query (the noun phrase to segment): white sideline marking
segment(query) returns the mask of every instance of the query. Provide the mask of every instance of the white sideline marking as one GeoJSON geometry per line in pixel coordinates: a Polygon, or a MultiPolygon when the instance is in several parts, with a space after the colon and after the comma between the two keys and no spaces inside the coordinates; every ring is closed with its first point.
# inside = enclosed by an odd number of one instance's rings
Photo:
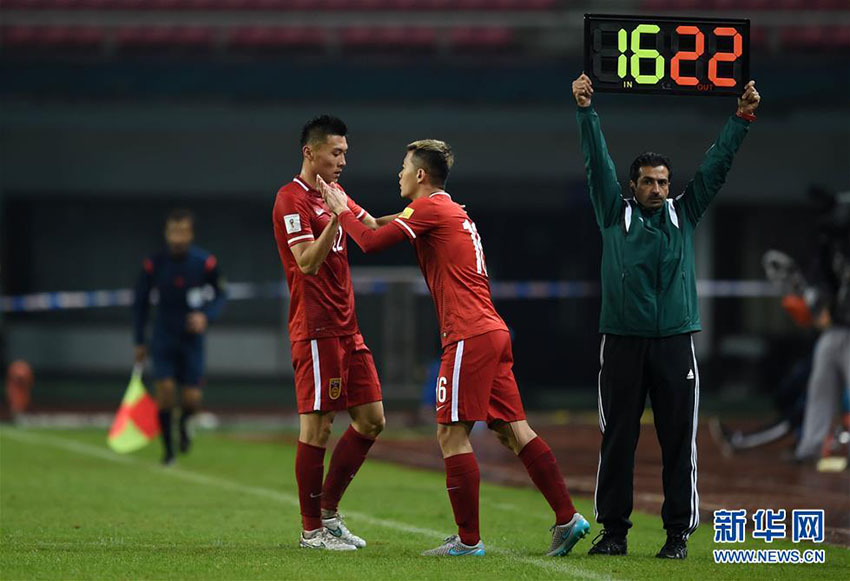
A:
{"type": "Polygon", "coordinates": [[[517,506],[513,504],[507,503],[488,503],[488,508],[493,508],[499,510],[510,512],[514,512],[525,513],[526,511],[517,506]]]}
{"type": "MultiPolygon", "coordinates": [[[[296,496],[271,489],[247,485],[221,478],[188,471],[172,466],[167,468],[142,462],[134,458],[117,454],[106,449],[79,442],[4,428],[0,432],[4,437],[30,444],[49,446],[121,464],[138,466],[160,475],[170,476],[187,481],[253,495],[276,501],[299,508],[299,502],[296,496]]],[[[513,550],[503,549],[486,543],[486,551],[507,555],[518,561],[544,569],[567,573],[575,577],[594,580],[611,580],[610,576],[589,571],[555,558],[537,558],[524,556],[513,550]]],[[[352,518],[380,527],[441,540],[446,536],[444,532],[415,526],[393,520],[377,518],[364,513],[345,511],[352,518]]],[[[38,543],[43,546],[50,543],[38,543]]]]}
{"type": "MultiPolygon", "coordinates": [[[[78,549],[82,547],[91,548],[127,548],[151,550],[174,551],[176,547],[173,543],[143,543],[131,542],[121,539],[106,538],[97,541],[69,542],[54,542],[42,541],[36,542],[34,546],[41,549],[78,549]]],[[[202,544],[187,546],[182,548],[201,549],[242,549],[258,546],[254,544],[240,543],[211,542],[202,544]]],[[[276,544],[272,546],[276,548],[280,546],[276,544]]]]}

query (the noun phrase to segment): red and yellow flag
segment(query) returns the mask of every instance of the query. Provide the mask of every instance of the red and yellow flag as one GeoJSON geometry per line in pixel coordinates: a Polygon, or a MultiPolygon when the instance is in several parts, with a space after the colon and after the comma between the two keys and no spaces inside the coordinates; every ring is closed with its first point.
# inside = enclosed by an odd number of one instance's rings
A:
{"type": "Polygon", "coordinates": [[[143,447],[159,434],[158,410],[155,401],[147,394],[142,379],[142,365],[136,365],[133,370],[132,376],[108,435],[108,444],[111,449],[120,453],[128,453],[143,447]]]}

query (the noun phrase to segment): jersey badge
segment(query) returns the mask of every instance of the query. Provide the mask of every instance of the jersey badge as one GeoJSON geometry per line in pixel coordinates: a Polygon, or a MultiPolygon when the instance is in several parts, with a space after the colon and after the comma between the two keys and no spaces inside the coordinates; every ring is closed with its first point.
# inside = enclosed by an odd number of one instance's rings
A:
{"type": "Polygon", "coordinates": [[[284,221],[286,228],[287,234],[291,234],[296,233],[301,231],[301,223],[299,214],[290,214],[284,216],[284,221]]]}
{"type": "Polygon", "coordinates": [[[341,378],[329,378],[329,396],[331,400],[335,400],[339,398],[341,394],[341,378]]]}

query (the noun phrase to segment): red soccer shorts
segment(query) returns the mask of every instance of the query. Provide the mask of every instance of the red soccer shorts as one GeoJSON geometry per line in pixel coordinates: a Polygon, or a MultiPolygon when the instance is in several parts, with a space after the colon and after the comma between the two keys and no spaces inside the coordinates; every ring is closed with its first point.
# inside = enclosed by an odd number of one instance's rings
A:
{"type": "Polygon", "coordinates": [[[368,403],[381,401],[382,397],[378,376],[371,352],[365,343],[360,333],[351,335],[292,342],[291,347],[292,359],[295,372],[295,381],[298,410],[300,414],[309,413],[316,411],[338,411],[368,403]]]}
{"type": "Polygon", "coordinates": [[[496,330],[448,345],[444,348],[436,390],[436,417],[438,423],[445,424],[461,421],[486,421],[489,425],[496,421],[514,422],[526,419],[518,387],[512,370],[513,358],[509,331],[496,330]]]}

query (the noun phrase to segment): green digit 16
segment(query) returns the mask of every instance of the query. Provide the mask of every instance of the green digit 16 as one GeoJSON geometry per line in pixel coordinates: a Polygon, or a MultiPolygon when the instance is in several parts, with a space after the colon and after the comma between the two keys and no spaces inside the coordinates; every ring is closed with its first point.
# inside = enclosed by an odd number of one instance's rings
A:
{"type": "MultiPolygon", "coordinates": [[[[652,24],[640,24],[631,32],[631,47],[632,55],[630,61],[631,70],[636,83],[641,84],[655,84],[665,75],[665,60],[658,50],[661,40],[659,34],[660,26],[652,24]],[[641,48],[641,34],[656,34],[656,48],[652,49],[641,48]],[[641,59],[655,59],[655,74],[641,74],[640,63],[641,59]]],[[[620,53],[618,60],[618,76],[624,79],[627,73],[627,60],[625,53],[628,47],[628,32],[621,28],[618,32],[618,49],[620,53]]]]}

